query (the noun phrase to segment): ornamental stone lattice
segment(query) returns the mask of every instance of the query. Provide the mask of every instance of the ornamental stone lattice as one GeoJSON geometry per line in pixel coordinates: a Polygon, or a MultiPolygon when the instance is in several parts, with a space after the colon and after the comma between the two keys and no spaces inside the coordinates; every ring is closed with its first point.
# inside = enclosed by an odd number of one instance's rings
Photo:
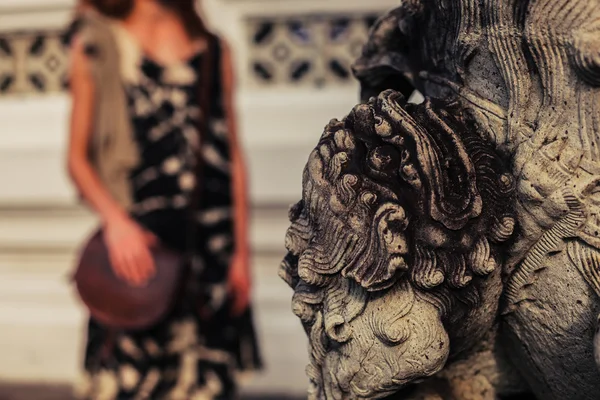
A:
{"type": "Polygon", "coordinates": [[[300,318],[309,338],[309,399],[502,399],[519,395],[540,400],[600,399],[600,341],[596,336],[600,306],[600,0],[407,0],[376,23],[353,71],[362,84],[363,101],[343,120],[329,122],[303,173],[303,199],[290,210],[291,225],[286,236],[287,254],[279,273],[294,290],[293,311],[300,318]],[[426,96],[422,104],[409,104],[406,100],[415,88],[426,96]]]}

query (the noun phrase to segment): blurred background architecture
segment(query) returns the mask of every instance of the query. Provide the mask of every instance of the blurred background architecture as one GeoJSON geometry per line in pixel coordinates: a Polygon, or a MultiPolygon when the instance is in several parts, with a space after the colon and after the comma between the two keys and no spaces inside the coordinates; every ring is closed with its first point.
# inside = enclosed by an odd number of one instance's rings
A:
{"type": "MultiPolygon", "coordinates": [[[[288,206],[299,199],[302,169],[324,126],[333,117],[342,118],[358,100],[358,87],[352,78],[349,64],[357,56],[375,17],[397,4],[397,0],[205,0],[203,5],[211,25],[228,40],[234,51],[239,85],[238,99],[242,138],[249,163],[253,209],[253,238],[257,317],[268,370],[245,389],[248,394],[263,398],[283,399],[285,394],[302,396],[306,385],[304,367],[307,362],[304,334],[299,323],[290,311],[291,292],[277,276],[277,266],[284,252],[283,244],[288,206]]],[[[89,213],[79,205],[65,174],[64,159],[70,102],[65,91],[65,79],[68,66],[67,53],[60,36],[72,16],[73,0],[0,0],[0,381],[13,384],[40,384],[65,385],[76,379],[79,365],[83,316],[68,283],[76,247],[95,222],[89,213]]],[[[0,399],[9,398],[0,385],[0,399]]],[[[26,399],[43,400],[38,394],[26,399]]]]}

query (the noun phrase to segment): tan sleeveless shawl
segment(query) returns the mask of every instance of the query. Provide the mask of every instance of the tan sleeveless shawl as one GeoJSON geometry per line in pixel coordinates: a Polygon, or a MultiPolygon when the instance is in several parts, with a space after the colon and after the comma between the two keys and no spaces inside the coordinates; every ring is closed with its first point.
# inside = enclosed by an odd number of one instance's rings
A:
{"type": "Polygon", "coordinates": [[[123,40],[119,36],[118,28],[115,23],[95,12],[86,12],[82,17],[82,26],[80,32],[80,37],[84,44],[84,48],[90,59],[91,71],[95,85],[95,108],[93,126],[93,136],[90,142],[90,159],[101,180],[115,200],[126,209],[130,209],[133,202],[130,181],[130,173],[139,163],[139,149],[133,137],[134,133],[129,114],[126,94],[124,89],[122,68],[124,64],[120,54],[127,55],[127,49],[123,49],[123,40]]]}

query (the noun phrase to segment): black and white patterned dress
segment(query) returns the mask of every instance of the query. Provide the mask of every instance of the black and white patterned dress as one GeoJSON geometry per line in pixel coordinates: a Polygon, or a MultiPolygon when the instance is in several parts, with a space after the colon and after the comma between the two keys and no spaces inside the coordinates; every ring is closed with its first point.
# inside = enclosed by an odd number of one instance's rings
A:
{"type": "Polygon", "coordinates": [[[201,113],[198,96],[204,54],[200,53],[185,62],[165,67],[140,53],[134,68],[124,79],[135,136],[141,153],[141,165],[131,174],[135,204],[132,210],[133,217],[168,245],[181,251],[193,247],[194,257],[189,284],[171,315],[156,327],[143,332],[109,332],[93,320],[89,321],[85,361],[85,378],[77,391],[78,398],[90,400],[150,399],[155,400],[234,399],[236,394],[236,376],[241,372],[261,368],[250,309],[238,319],[231,316],[226,286],[228,269],[234,247],[229,146],[222,102],[220,71],[220,46],[216,43],[213,56],[215,77],[210,82],[211,98],[210,129],[199,143],[198,123],[201,113]],[[196,155],[201,153],[203,157],[203,173],[199,180],[201,197],[200,208],[190,217],[190,196],[196,185],[196,155]]]}

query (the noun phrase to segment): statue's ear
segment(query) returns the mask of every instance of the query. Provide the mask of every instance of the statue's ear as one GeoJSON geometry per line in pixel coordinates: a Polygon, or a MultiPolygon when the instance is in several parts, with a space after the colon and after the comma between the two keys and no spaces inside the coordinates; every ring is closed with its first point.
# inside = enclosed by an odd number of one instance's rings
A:
{"type": "Polygon", "coordinates": [[[483,206],[482,199],[477,187],[476,171],[465,144],[458,134],[459,130],[467,130],[464,122],[456,119],[451,119],[448,114],[434,109],[428,101],[418,117],[420,125],[428,129],[419,133],[419,138],[421,150],[418,154],[425,177],[429,187],[429,210],[432,218],[451,230],[462,229],[472,219],[477,217],[481,214],[483,206]]]}
{"type": "MultiPolygon", "coordinates": [[[[392,123],[398,136],[402,136],[408,153],[403,163],[403,167],[410,166],[419,172],[419,179],[421,183],[422,202],[426,211],[432,219],[452,230],[462,229],[470,220],[479,216],[482,210],[482,199],[477,187],[476,171],[466,146],[458,132],[465,132],[469,129],[462,117],[455,118],[427,97],[425,103],[408,111],[396,101],[394,92],[383,92],[380,98],[380,107],[382,111],[392,123]]],[[[392,142],[395,138],[383,139],[392,142]]]]}

